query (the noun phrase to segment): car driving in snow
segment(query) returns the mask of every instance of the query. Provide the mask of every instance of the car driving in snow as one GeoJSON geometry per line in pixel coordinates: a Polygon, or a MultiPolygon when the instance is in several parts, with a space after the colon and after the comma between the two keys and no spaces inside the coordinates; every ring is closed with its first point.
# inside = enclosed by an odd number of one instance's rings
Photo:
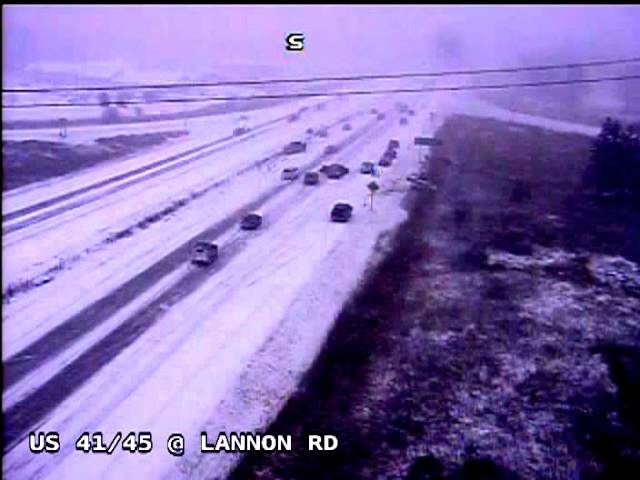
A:
{"type": "Polygon", "coordinates": [[[400,145],[398,140],[396,139],[391,139],[389,141],[387,149],[395,149],[399,148],[400,145]]]}
{"type": "Polygon", "coordinates": [[[349,168],[340,164],[335,163],[330,165],[325,165],[320,168],[320,172],[324,173],[328,178],[333,179],[339,179],[345,175],[349,173],[349,168]]]}
{"type": "Polygon", "coordinates": [[[374,165],[372,162],[366,161],[361,164],[360,171],[360,173],[365,174],[373,174],[374,170],[374,165]]]}
{"type": "Polygon", "coordinates": [[[345,123],[342,128],[344,131],[348,131],[352,130],[352,127],[350,123],[345,123]]]}
{"type": "Polygon", "coordinates": [[[249,132],[249,128],[245,127],[238,127],[233,130],[233,135],[236,136],[242,135],[249,132]]]}
{"type": "Polygon", "coordinates": [[[207,266],[215,262],[218,256],[218,246],[214,242],[207,240],[198,240],[193,248],[191,256],[191,262],[196,265],[207,266]]]}
{"type": "Polygon", "coordinates": [[[306,172],[304,176],[303,181],[304,185],[315,185],[319,183],[319,174],[316,172],[306,172]]]}
{"type": "Polygon", "coordinates": [[[286,145],[283,150],[283,153],[288,155],[293,154],[300,153],[306,151],[306,143],[301,141],[293,141],[286,145]]]}
{"type": "Polygon", "coordinates": [[[340,202],[335,204],[331,211],[331,221],[336,222],[344,223],[349,221],[352,215],[353,208],[349,203],[340,202]]]}
{"type": "Polygon", "coordinates": [[[336,145],[327,145],[324,150],[324,155],[331,155],[336,153],[340,150],[339,149],[336,145]]]}
{"type": "Polygon", "coordinates": [[[319,137],[324,138],[328,137],[328,132],[327,128],[322,128],[316,131],[316,135],[319,137]]]}
{"type": "Polygon", "coordinates": [[[299,168],[295,167],[291,167],[293,168],[286,168],[282,171],[281,178],[283,180],[291,181],[295,180],[299,177],[300,173],[300,172],[299,168]]]}
{"type": "Polygon", "coordinates": [[[250,213],[245,216],[241,221],[240,226],[242,230],[255,230],[261,226],[262,222],[262,216],[256,213],[250,213]]]}
{"type": "Polygon", "coordinates": [[[408,121],[406,117],[401,117],[400,121],[400,125],[407,125],[408,123],[408,121]]]}

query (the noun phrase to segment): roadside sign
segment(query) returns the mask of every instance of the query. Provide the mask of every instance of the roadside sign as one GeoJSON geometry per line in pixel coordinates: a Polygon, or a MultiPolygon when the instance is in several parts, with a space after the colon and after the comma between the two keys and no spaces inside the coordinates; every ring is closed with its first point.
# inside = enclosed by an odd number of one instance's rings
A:
{"type": "Polygon", "coordinates": [[[431,137],[415,137],[414,142],[415,145],[424,146],[438,146],[442,145],[442,140],[431,137]]]}

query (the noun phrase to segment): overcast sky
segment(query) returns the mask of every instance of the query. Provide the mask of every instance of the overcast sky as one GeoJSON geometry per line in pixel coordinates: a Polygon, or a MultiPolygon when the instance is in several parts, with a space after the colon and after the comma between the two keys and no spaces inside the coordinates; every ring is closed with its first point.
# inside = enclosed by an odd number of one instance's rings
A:
{"type": "Polygon", "coordinates": [[[518,64],[529,58],[552,58],[572,61],[637,55],[640,44],[640,8],[633,6],[492,6],[488,7],[458,6],[203,6],[5,6],[3,10],[4,71],[12,71],[38,61],[83,61],[120,60],[140,68],[156,67],[186,70],[225,64],[247,64],[276,65],[283,73],[312,72],[381,72],[423,69],[448,61],[471,67],[518,64]],[[284,47],[284,35],[294,31],[305,32],[307,49],[302,53],[287,52],[284,47]]]}

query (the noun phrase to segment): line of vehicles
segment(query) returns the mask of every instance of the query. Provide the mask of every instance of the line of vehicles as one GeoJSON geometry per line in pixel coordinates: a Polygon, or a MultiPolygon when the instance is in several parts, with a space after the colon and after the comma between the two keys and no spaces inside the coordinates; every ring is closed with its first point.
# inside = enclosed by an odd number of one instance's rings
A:
{"type": "MultiPolygon", "coordinates": [[[[211,265],[217,260],[219,253],[219,246],[211,240],[202,239],[195,242],[191,255],[192,264],[203,266],[211,265]]],[[[316,171],[305,172],[303,178],[303,184],[309,186],[320,184],[320,173],[324,174],[329,179],[337,180],[349,174],[349,168],[339,163],[324,164],[316,171]]],[[[342,201],[334,204],[330,213],[331,222],[346,223],[351,219],[353,212],[353,206],[348,203],[342,201]]],[[[397,156],[397,150],[400,145],[398,139],[391,139],[378,163],[379,167],[390,167],[397,156]]],[[[253,212],[245,215],[240,222],[240,229],[245,230],[257,230],[262,224],[262,215],[253,212]]],[[[292,141],[284,146],[282,151],[283,155],[292,155],[305,152],[308,146],[305,141],[292,141]]],[[[283,169],[281,173],[281,180],[291,182],[298,180],[302,173],[299,167],[289,167],[283,169]]],[[[374,162],[366,161],[360,165],[360,173],[367,175],[376,175],[376,168],[374,162]]],[[[339,152],[339,147],[335,145],[328,145],[324,150],[323,155],[328,157],[339,152]]],[[[326,127],[315,131],[308,129],[306,133],[310,135],[314,134],[320,137],[326,138],[328,134],[326,127]]],[[[370,113],[377,115],[380,120],[385,118],[384,114],[373,108],[370,113]]],[[[344,123],[342,127],[343,131],[350,131],[353,127],[348,123],[344,123]]],[[[238,129],[233,134],[243,134],[247,132],[238,129]]],[[[293,120],[290,116],[290,121],[297,120],[294,113],[293,120]]]]}

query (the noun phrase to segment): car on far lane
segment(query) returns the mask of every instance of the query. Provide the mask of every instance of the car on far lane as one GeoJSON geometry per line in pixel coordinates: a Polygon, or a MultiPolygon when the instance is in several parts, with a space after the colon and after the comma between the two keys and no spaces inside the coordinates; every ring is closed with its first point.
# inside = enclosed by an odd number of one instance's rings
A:
{"type": "Polygon", "coordinates": [[[301,141],[293,141],[286,145],[283,150],[283,153],[288,155],[293,154],[300,153],[306,151],[306,143],[301,141]]]}
{"type": "Polygon", "coordinates": [[[388,145],[387,149],[392,149],[399,148],[400,145],[398,140],[396,139],[390,139],[388,145]]]}
{"type": "Polygon", "coordinates": [[[315,132],[314,131],[313,128],[309,128],[306,130],[306,134],[311,135],[315,132]]]}
{"type": "Polygon", "coordinates": [[[339,150],[339,148],[335,145],[327,145],[324,150],[324,155],[332,155],[338,152],[339,150]]]}
{"type": "Polygon", "coordinates": [[[299,168],[294,167],[292,168],[286,168],[282,171],[281,178],[283,180],[291,181],[295,180],[299,177],[300,173],[300,172],[299,168]]]}
{"type": "Polygon", "coordinates": [[[211,241],[207,240],[198,240],[192,249],[191,258],[191,262],[196,265],[207,266],[213,264],[218,257],[218,245],[211,241]]]}
{"type": "Polygon", "coordinates": [[[319,183],[319,174],[316,172],[306,172],[304,176],[303,181],[304,185],[315,185],[319,183]]]}
{"type": "Polygon", "coordinates": [[[316,131],[316,135],[319,137],[324,138],[328,137],[328,132],[327,128],[322,128],[316,131]]]}
{"type": "Polygon", "coordinates": [[[331,211],[331,221],[336,222],[344,223],[349,221],[352,215],[353,208],[349,203],[340,202],[335,204],[331,211]]]}
{"type": "Polygon", "coordinates": [[[242,230],[255,230],[261,226],[262,222],[262,216],[256,213],[250,213],[244,217],[241,221],[240,226],[242,230]]]}
{"type": "Polygon", "coordinates": [[[344,131],[348,131],[352,130],[352,127],[350,123],[345,123],[342,128],[344,131]]]}
{"type": "Polygon", "coordinates": [[[236,136],[242,135],[249,132],[249,128],[245,127],[238,127],[233,130],[233,135],[236,136]]]}
{"type": "Polygon", "coordinates": [[[385,114],[381,112],[381,113],[378,114],[377,117],[378,120],[384,120],[386,116],[385,115],[385,114]]]}
{"type": "Polygon", "coordinates": [[[402,117],[400,120],[400,125],[407,125],[408,123],[408,121],[406,117],[402,117]]]}

